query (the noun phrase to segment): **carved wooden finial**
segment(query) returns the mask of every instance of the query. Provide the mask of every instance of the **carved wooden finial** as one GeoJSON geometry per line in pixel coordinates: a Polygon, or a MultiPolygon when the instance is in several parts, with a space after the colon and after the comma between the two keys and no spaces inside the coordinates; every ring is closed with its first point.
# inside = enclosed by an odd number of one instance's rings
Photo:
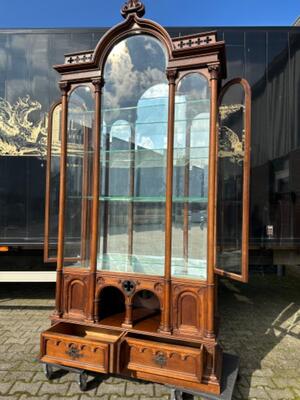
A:
{"type": "Polygon", "coordinates": [[[145,7],[143,3],[141,1],[137,0],[127,0],[121,10],[121,14],[125,19],[131,14],[135,14],[140,18],[144,16],[145,12],[145,7]]]}

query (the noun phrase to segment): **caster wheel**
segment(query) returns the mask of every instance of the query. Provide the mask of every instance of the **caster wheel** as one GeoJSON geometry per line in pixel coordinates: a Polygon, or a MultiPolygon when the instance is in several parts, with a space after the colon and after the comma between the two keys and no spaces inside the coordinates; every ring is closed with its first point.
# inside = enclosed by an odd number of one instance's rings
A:
{"type": "Polygon", "coordinates": [[[43,368],[44,372],[45,375],[48,380],[51,380],[53,376],[53,369],[51,365],[47,364],[43,364],[43,368]]]}
{"type": "Polygon", "coordinates": [[[87,390],[87,384],[88,376],[86,372],[81,372],[83,373],[80,373],[78,380],[79,387],[82,392],[83,390],[83,392],[87,390]]]}
{"type": "Polygon", "coordinates": [[[183,400],[182,393],[180,390],[173,389],[171,392],[171,400],[183,400]]]}

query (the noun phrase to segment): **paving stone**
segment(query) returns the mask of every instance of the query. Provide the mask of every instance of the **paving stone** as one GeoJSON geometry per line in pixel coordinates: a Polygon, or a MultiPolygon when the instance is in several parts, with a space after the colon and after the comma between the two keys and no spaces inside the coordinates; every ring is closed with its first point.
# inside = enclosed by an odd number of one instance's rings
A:
{"type": "MultiPolygon", "coordinates": [[[[170,395],[162,395],[164,396],[156,397],[151,397],[151,400],[168,400],[170,399],[170,395]]],[[[140,395],[140,400],[148,400],[150,399],[149,396],[146,396],[142,395],[141,397],[140,395]]]]}
{"type": "Polygon", "coordinates": [[[8,393],[12,385],[12,383],[6,382],[8,383],[2,382],[0,382],[0,394],[3,395],[8,393]]]}
{"type": "Polygon", "coordinates": [[[155,385],[154,386],[154,390],[155,396],[160,397],[160,396],[162,397],[166,395],[169,395],[170,393],[170,389],[163,385],[159,385],[157,384],[155,385]]]}
{"type": "Polygon", "coordinates": [[[24,394],[18,399],[21,400],[49,400],[49,395],[37,396],[32,396],[25,394],[24,394]]]}
{"type": "MultiPolygon", "coordinates": [[[[68,383],[69,387],[68,391],[64,392],[63,393],[67,394],[65,395],[71,396],[76,395],[81,393],[79,386],[77,382],[71,382],[73,383],[69,384],[68,383]]],[[[92,388],[93,389],[88,390],[88,394],[91,396],[96,396],[97,387],[98,385],[97,386],[92,388]]]]}
{"type": "MultiPolygon", "coordinates": [[[[59,395],[51,395],[49,400],[79,400],[80,396],[78,393],[78,395],[74,395],[74,394],[70,397],[68,397],[62,396],[58,394],[59,395]]],[[[91,400],[91,397],[90,398],[91,400]]]]}
{"type": "Polygon", "coordinates": [[[9,394],[22,393],[20,394],[27,393],[32,396],[36,395],[40,388],[41,384],[32,385],[31,383],[21,382],[23,381],[19,381],[15,382],[11,389],[10,388],[9,394]]]}
{"type": "Polygon", "coordinates": [[[70,384],[68,383],[54,383],[50,381],[42,384],[41,389],[40,387],[39,395],[44,394],[59,394],[64,395],[68,391],[70,384]]]}
{"type": "Polygon", "coordinates": [[[294,394],[291,390],[287,388],[283,389],[271,389],[267,387],[266,386],[266,391],[269,395],[272,400],[293,400],[295,399],[295,395],[294,394]]]}
{"type": "Polygon", "coordinates": [[[28,382],[32,381],[34,374],[33,372],[19,371],[8,371],[2,379],[3,381],[7,381],[11,382],[20,381],[28,382]]]}
{"type": "MultiPolygon", "coordinates": [[[[272,379],[268,377],[260,376],[261,377],[253,376],[251,377],[250,386],[255,388],[256,387],[260,386],[261,387],[267,387],[276,389],[276,385],[272,379]]],[[[239,383],[240,385],[240,382],[239,383]]]]}
{"type": "Polygon", "coordinates": [[[243,399],[263,399],[261,400],[271,399],[267,392],[266,392],[265,388],[261,387],[255,387],[257,388],[251,387],[250,388],[238,387],[239,391],[243,399]]]}
{"type": "Polygon", "coordinates": [[[127,385],[126,390],[126,394],[127,396],[131,396],[135,394],[142,395],[148,395],[149,397],[153,397],[154,395],[154,384],[150,383],[142,384],[132,382],[128,382],[127,385]]]}
{"type": "Polygon", "coordinates": [[[299,373],[299,378],[298,380],[294,378],[284,377],[285,378],[276,377],[278,378],[273,378],[274,383],[276,387],[281,388],[291,387],[291,388],[299,386],[300,382],[299,383],[300,375],[300,370],[299,373]]]}
{"type": "MultiPolygon", "coordinates": [[[[113,383],[104,381],[98,386],[97,393],[96,391],[97,396],[102,396],[106,394],[116,394],[120,396],[125,396],[126,383],[125,381],[113,383]]],[[[140,387],[137,388],[138,393],[140,393],[140,387]]]]}

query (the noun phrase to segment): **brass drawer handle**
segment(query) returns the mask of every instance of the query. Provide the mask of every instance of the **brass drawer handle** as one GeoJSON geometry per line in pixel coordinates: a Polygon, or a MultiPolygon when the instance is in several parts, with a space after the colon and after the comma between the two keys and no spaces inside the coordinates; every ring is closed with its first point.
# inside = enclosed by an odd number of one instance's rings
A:
{"type": "Polygon", "coordinates": [[[71,346],[68,350],[67,352],[66,350],[66,354],[73,359],[77,359],[84,356],[82,354],[81,355],[79,349],[74,346],[71,346]]]}
{"type": "Polygon", "coordinates": [[[167,362],[167,359],[164,353],[162,352],[160,352],[156,354],[154,358],[154,362],[161,367],[161,368],[165,366],[167,362]]]}

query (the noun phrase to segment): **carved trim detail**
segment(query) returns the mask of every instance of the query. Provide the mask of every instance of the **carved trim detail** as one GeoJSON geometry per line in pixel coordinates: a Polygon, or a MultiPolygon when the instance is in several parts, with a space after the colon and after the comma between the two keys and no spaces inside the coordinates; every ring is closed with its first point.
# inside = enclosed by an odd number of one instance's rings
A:
{"type": "Polygon", "coordinates": [[[96,281],[98,285],[102,286],[103,285],[105,284],[105,279],[102,277],[98,277],[96,281]]]}
{"type": "Polygon", "coordinates": [[[163,287],[162,283],[156,283],[154,286],[154,290],[159,293],[161,294],[163,291],[163,287]]]}
{"type": "Polygon", "coordinates": [[[166,74],[170,85],[172,84],[173,86],[175,83],[178,75],[178,71],[175,69],[169,69],[171,70],[167,70],[166,74]]]}
{"type": "Polygon", "coordinates": [[[219,77],[220,69],[220,65],[218,64],[210,64],[212,65],[208,65],[208,70],[210,74],[211,78],[211,80],[217,80],[219,77]]]}
{"type": "Polygon", "coordinates": [[[196,48],[216,43],[216,37],[215,33],[209,34],[205,33],[203,34],[193,35],[186,37],[179,38],[173,39],[174,46],[176,51],[180,51],[193,48],[196,48]]]}
{"type": "Polygon", "coordinates": [[[92,80],[92,84],[93,84],[95,88],[95,92],[101,92],[103,87],[104,87],[105,82],[103,77],[100,77],[102,78],[94,79],[92,80]]]}
{"type": "Polygon", "coordinates": [[[121,10],[121,15],[126,19],[129,15],[134,14],[141,18],[144,16],[145,12],[145,7],[143,3],[141,1],[137,0],[128,0],[124,5],[121,10]]]}
{"type": "Polygon", "coordinates": [[[69,55],[65,57],[65,64],[77,64],[88,63],[92,61],[93,57],[93,52],[87,52],[85,53],[69,55]]]}
{"type": "Polygon", "coordinates": [[[62,95],[67,95],[67,93],[70,87],[70,83],[65,81],[61,81],[60,83],[59,81],[59,85],[62,95]]]}

